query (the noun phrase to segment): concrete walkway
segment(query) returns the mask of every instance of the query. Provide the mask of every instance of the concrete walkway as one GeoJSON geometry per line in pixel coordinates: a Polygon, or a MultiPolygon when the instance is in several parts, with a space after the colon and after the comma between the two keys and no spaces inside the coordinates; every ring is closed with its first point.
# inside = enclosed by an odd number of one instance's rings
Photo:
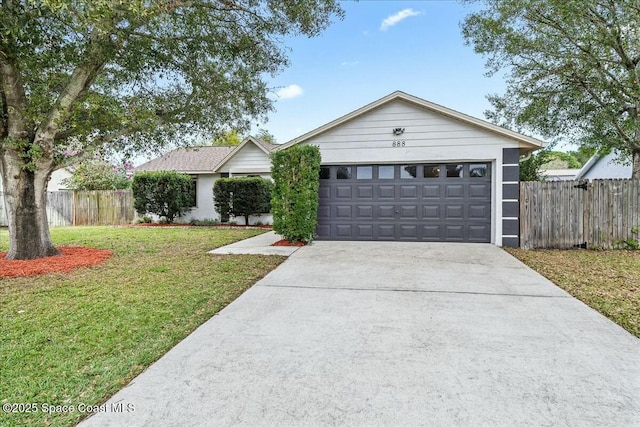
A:
{"type": "Polygon", "coordinates": [[[587,426],[640,426],[640,341],[496,247],[479,244],[317,242],[296,252],[283,264],[179,344],[107,403],[129,405],[134,411],[116,412],[110,409],[88,419],[82,426],[342,425],[587,426]]]}
{"type": "Polygon", "coordinates": [[[270,246],[274,243],[282,239],[283,238],[272,231],[269,232],[227,245],[208,252],[212,254],[242,254],[265,255],[276,255],[289,256],[298,250],[300,247],[290,246],[270,246]]]}

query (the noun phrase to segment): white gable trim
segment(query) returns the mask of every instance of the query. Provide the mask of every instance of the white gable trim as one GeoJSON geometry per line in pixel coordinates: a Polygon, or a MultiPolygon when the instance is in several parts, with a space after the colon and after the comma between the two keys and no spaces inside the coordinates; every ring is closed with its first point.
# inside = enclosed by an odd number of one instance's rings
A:
{"type": "Polygon", "coordinates": [[[251,142],[256,146],[268,156],[271,154],[268,150],[255,140],[255,138],[251,136],[246,138],[235,148],[217,164],[213,171],[215,173],[219,172],[222,167],[229,161],[249,143],[251,142]]]}
{"type": "Polygon", "coordinates": [[[500,135],[516,141],[533,150],[545,147],[547,143],[543,141],[518,133],[479,119],[408,94],[401,91],[395,91],[395,92],[343,116],[282,145],[278,150],[285,149],[289,147],[306,141],[321,134],[339,126],[384,104],[397,100],[403,100],[453,119],[461,121],[500,135]]]}

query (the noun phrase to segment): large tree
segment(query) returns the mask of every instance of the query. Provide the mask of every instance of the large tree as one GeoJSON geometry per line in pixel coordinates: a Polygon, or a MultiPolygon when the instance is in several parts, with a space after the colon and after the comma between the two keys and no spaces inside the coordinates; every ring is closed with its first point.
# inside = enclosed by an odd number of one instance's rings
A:
{"type": "MultiPolygon", "coordinates": [[[[492,120],[518,128],[528,129],[551,139],[565,138],[584,146],[606,151],[614,148],[622,158],[633,162],[633,178],[640,179],[640,85],[639,78],[640,50],[640,2],[634,0],[483,0],[478,11],[469,15],[463,25],[463,33],[467,41],[472,44],[477,52],[488,55],[489,75],[503,70],[506,74],[506,94],[489,96],[495,110],[488,114],[492,120]]],[[[478,3],[478,0],[467,0],[466,3],[478,3]]]]}
{"type": "Polygon", "coordinates": [[[50,238],[45,209],[47,181],[54,170],[99,151],[129,153],[160,147],[183,134],[214,133],[226,128],[248,129],[251,119],[263,119],[271,107],[265,77],[281,71],[287,64],[283,41],[285,35],[317,35],[342,11],[336,0],[0,0],[0,169],[7,208],[10,240],[7,259],[28,259],[58,254],[50,238]]]}

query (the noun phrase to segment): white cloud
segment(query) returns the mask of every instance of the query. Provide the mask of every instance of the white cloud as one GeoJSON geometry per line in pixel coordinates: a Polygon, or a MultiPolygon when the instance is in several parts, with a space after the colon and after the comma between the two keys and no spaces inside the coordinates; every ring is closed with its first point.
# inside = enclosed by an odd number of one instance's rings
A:
{"type": "Polygon", "coordinates": [[[303,95],[303,89],[299,85],[295,84],[291,84],[291,85],[284,87],[280,89],[276,92],[276,96],[281,99],[289,99],[297,97],[303,95]]]}
{"type": "Polygon", "coordinates": [[[407,8],[400,11],[394,14],[389,16],[383,20],[380,26],[380,31],[385,31],[389,28],[397,24],[408,17],[420,15],[422,13],[411,8],[407,8]]]}
{"type": "Polygon", "coordinates": [[[359,64],[359,61],[343,61],[340,65],[343,67],[353,67],[359,64]]]}

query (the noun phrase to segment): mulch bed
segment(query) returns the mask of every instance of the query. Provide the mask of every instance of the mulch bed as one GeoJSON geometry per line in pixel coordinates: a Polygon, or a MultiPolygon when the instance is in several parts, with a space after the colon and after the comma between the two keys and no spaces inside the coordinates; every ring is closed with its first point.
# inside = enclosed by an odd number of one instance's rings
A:
{"type": "Polygon", "coordinates": [[[126,225],[132,227],[158,227],[181,228],[193,227],[198,228],[202,227],[225,228],[253,228],[272,229],[272,225],[253,225],[245,226],[247,225],[227,224],[201,225],[185,224],[175,223],[171,224],[157,223],[140,223],[136,224],[126,225]]]}
{"type": "Polygon", "coordinates": [[[58,256],[54,256],[32,260],[5,260],[6,252],[0,252],[0,277],[21,277],[46,274],[54,272],[68,272],[81,267],[93,266],[101,263],[113,255],[110,251],[86,247],[57,247],[62,254],[58,256]]]}
{"type": "Polygon", "coordinates": [[[297,242],[292,242],[286,239],[282,239],[272,244],[271,246],[299,246],[299,247],[307,245],[307,244],[308,243],[299,241],[297,242]]]}

